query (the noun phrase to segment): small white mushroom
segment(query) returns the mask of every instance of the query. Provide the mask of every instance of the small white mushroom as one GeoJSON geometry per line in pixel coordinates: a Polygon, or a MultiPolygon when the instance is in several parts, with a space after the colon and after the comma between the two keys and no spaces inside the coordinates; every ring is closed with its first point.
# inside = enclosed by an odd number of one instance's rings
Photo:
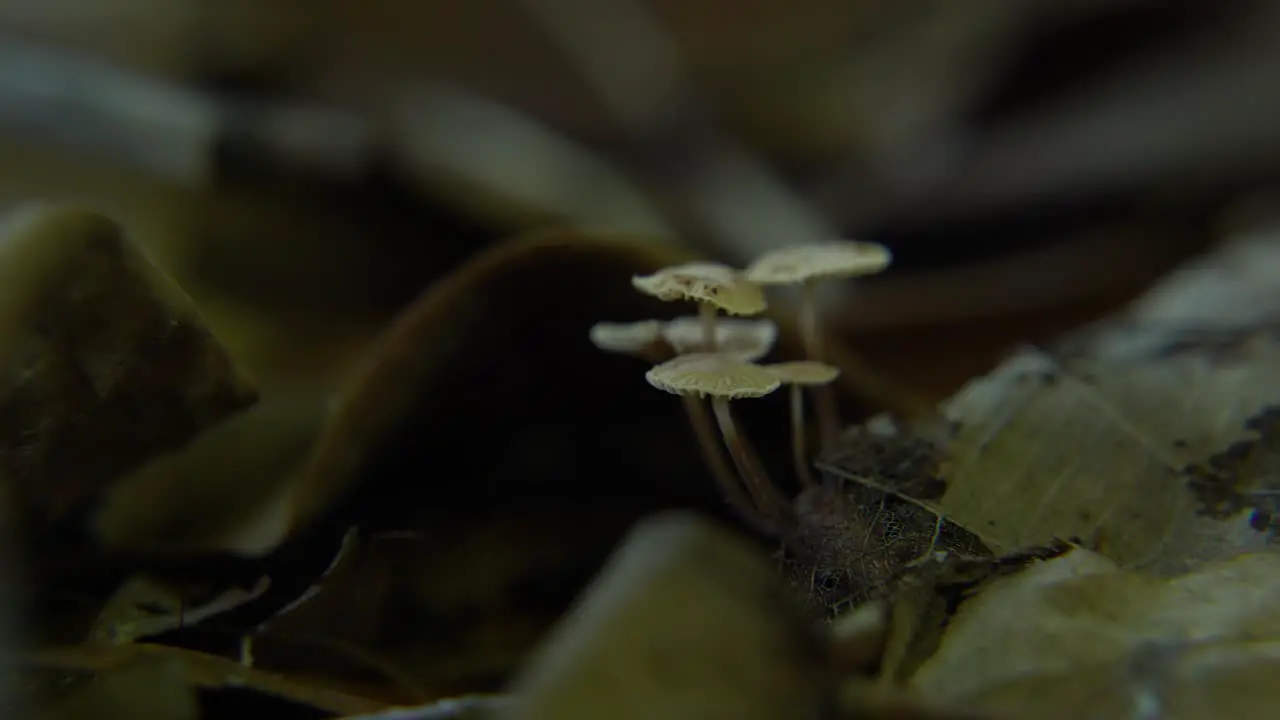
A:
{"type": "Polygon", "coordinates": [[[715,342],[713,351],[707,344],[701,317],[680,317],[670,321],[661,327],[661,337],[679,354],[716,351],[750,361],[755,361],[766,355],[772,350],[778,334],[777,325],[769,320],[752,320],[725,318],[716,318],[714,325],[715,342]]]}
{"type": "Polygon", "coordinates": [[[792,435],[793,457],[797,475],[804,487],[816,487],[809,465],[804,421],[803,398],[803,388],[826,385],[834,381],[839,374],[839,368],[822,363],[813,361],[795,361],[771,364],[764,367],[776,374],[784,385],[790,385],[790,404],[792,419],[792,435]]]}
{"type": "Polygon", "coordinates": [[[664,324],[657,320],[646,320],[635,322],[624,323],[616,322],[598,322],[589,329],[589,338],[596,347],[607,352],[634,356],[658,362],[650,356],[662,354],[666,350],[663,335],[664,324]]]}
{"type": "MultiPolygon", "coordinates": [[[[681,399],[703,457],[729,505],[744,520],[758,530],[768,532],[769,528],[761,523],[752,501],[742,486],[742,482],[725,461],[713,420],[704,400],[694,395],[684,395],[681,399]]],[[[676,350],[662,337],[665,324],[657,320],[645,320],[631,323],[601,322],[593,325],[589,332],[590,341],[598,348],[607,352],[639,358],[656,365],[670,359],[676,350]]],[[[698,320],[693,318],[694,328],[699,331],[698,320]]]]}
{"type": "Polygon", "coordinates": [[[757,315],[768,307],[760,286],[745,279],[740,272],[722,264],[709,262],[694,262],[665,268],[653,274],[632,277],[632,285],[638,290],[664,301],[688,300],[697,303],[707,346],[715,349],[715,321],[717,310],[733,315],[757,315]]]}
{"type": "MultiPolygon", "coordinates": [[[[821,336],[815,290],[817,283],[824,279],[856,277],[879,273],[889,266],[893,257],[887,248],[874,242],[835,241],[824,243],[788,247],[767,253],[756,260],[745,272],[746,279],[761,285],[799,284],[801,292],[799,325],[808,360],[823,361],[821,336]]],[[[832,393],[825,385],[817,394],[820,428],[824,445],[836,441],[840,423],[832,393]]]]}
{"type": "Polygon", "coordinates": [[[655,367],[646,373],[646,380],[656,388],[682,396],[709,397],[726,446],[761,514],[774,532],[779,531],[790,516],[790,504],[769,478],[761,462],[738,431],[729,406],[730,400],[761,397],[775,391],[782,384],[777,375],[763,367],[731,356],[717,353],[698,353],[678,357],[655,367]]]}

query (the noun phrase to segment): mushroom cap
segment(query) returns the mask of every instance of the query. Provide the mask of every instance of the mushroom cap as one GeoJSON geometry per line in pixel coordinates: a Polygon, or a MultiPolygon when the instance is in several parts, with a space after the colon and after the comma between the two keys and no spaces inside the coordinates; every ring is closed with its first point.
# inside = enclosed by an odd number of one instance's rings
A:
{"type": "Polygon", "coordinates": [[[877,243],[853,241],[835,241],[782,248],[762,255],[746,270],[745,277],[752,282],[767,285],[798,283],[813,279],[833,277],[849,277],[873,274],[886,270],[892,259],[889,249],[877,243]]]}
{"type": "Polygon", "coordinates": [[[616,322],[598,322],[589,329],[590,340],[598,349],[619,354],[633,354],[640,353],[655,343],[662,341],[664,327],[662,322],[657,320],[646,320],[642,321],[622,323],[616,322]]]}
{"type": "MultiPolygon", "coordinates": [[[[716,318],[715,323],[716,351],[748,361],[754,361],[769,353],[776,341],[778,330],[777,325],[769,320],[751,320],[724,318],[716,318]]],[[[661,327],[662,339],[679,354],[706,352],[704,328],[699,317],[689,316],[673,319],[661,327]]]]}
{"type": "Polygon", "coordinates": [[[775,374],[783,384],[806,386],[816,386],[825,385],[835,380],[840,373],[839,368],[823,363],[815,361],[790,361],[770,364],[763,367],[775,374]]]}
{"type": "Polygon", "coordinates": [[[763,367],[730,355],[718,353],[696,353],[678,357],[654,367],[645,374],[646,380],[655,387],[673,394],[707,396],[732,399],[762,397],[776,390],[781,384],[778,376],[763,367]]]}
{"type": "Polygon", "coordinates": [[[746,280],[740,272],[722,264],[707,262],[695,262],[667,267],[650,275],[632,277],[632,284],[638,290],[664,301],[689,300],[708,303],[729,314],[736,315],[754,315],[763,312],[767,306],[762,290],[756,283],[746,280]]]}

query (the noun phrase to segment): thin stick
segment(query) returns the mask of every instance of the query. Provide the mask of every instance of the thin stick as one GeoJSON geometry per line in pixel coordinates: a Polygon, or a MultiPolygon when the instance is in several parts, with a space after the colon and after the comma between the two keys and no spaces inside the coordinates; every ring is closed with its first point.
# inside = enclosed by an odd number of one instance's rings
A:
{"type": "Polygon", "coordinates": [[[755,530],[770,534],[773,530],[760,514],[755,505],[742,486],[742,480],[731,471],[722,454],[713,424],[704,400],[692,395],[684,395],[682,399],[703,456],[730,507],[749,525],[755,530]]]}
{"type": "Polygon", "coordinates": [[[792,384],[789,389],[792,420],[792,439],[793,459],[796,473],[804,488],[815,487],[816,483],[809,466],[807,455],[804,411],[803,406],[803,388],[798,384],[792,384]]]}
{"type": "Polygon", "coordinates": [[[780,530],[785,519],[789,514],[789,504],[768,478],[767,473],[757,457],[748,450],[748,445],[739,435],[726,398],[713,397],[711,401],[712,407],[731,456],[744,476],[747,487],[754,498],[763,515],[777,526],[774,531],[780,530]]]}
{"type": "MultiPolygon", "coordinates": [[[[807,359],[819,362],[823,362],[823,353],[816,295],[815,290],[816,284],[812,280],[801,283],[800,318],[800,330],[807,359]]],[[[814,388],[815,406],[822,446],[824,449],[832,446],[838,441],[841,423],[832,385],[825,385],[814,388]]]]}

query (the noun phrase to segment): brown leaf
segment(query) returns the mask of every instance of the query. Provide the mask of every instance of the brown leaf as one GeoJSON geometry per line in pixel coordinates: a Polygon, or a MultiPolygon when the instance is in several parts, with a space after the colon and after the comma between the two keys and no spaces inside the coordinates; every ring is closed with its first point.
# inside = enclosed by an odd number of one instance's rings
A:
{"type": "Polygon", "coordinates": [[[92,643],[124,644],[171,630],[196,624],[209,617],[229,610],[258,598],[270,588],[269,579],[263,578],[252,588],[233,587],[216,592],[211,598],[205,599],[185,588],[181,588],[144,575],[139,575],[124,581],[103,607],[85,641],[92,643]]]}
{"type": "Polygon", "coordinates": [[[1215,360],[1204,345],[1132,362],[1078,361],[1062,365],[1046,355],[1030,351],[1006,363],[1000,371],[969,387],[949,404],[948,412],[960,425],[960,431],[948,444],[947,493],[934,505],[944,516],[978,533],[996,549],[1010,550],[1063,538],[1077,538],[1126,566],[1176,571],[1190,563],[1248,549],[1264,549],[1271,541],[1267,528],[1273,514],[1268,466],[1280,441],[1268,408],[1280,403],[1280,375],[1274,371],[1280,349],[1267,335],[1255,335],[1235,358],[1215,360]]]}
{"type": "Polygon", "coordinates": [[[171,657],[148,657],[135,659],[99,673],[84,683],[72,683],[73,690],[41,707],[34,717],[44,720],[129,720],[142,717],[158,720],[197,720],[199,713],[197,698],[183,671],[182,665],[171,657]]]}
{"type": "Polygon", "coordinates": [[[503,716],[513,720],[597,718],[700,718],[712,715],[740,718],[816,717],[831,697],[825,651],[777,580],[774,568],[756,549],[712,523],[682,513],[648,519],[636,527],[579,603],[532,656],[512,687],[516,706],[503,716]]]}
{"type": "Polygon", "coordinates": [[[166,552],[223,550],[256,555],[270,550],[286,537],[291,529],[288,505],[297,477],[297,469],[311,451],[329,402],[322,397],[267,397],[254,406],[213,427],[182,447],[152,460],[110,488],[97,511],[94,526],[102,545],[114,549],[166,552]]]}
{"type": "Polygon", "coordinates": [[[158,659],[176,664],[188,683],[195,687],[211,689],[240,688],[289,700],[299,704],[338,715],[373,712],[385,708],[387,704],[323,687],[305,685],[277,674],[252,668],[228,659],[183,649],[144,644],[117,645],[89,645],[42,649],[16,659],[16,664],[22,668],[103,673],[139,661],[154,661],[158,659]]]}
{"type": "Polygon", "coordinates": [[[129,243],[118,226],[102,216],[69,208],[31,207],[8,216],[0,240],[0,342],[8,378],[0,387],[0,464],[10,523],[18,523],[29,533],[44,534],[93,493],[153,455],[184,443],[201,430],[254,401],[255,393],[238,374],[183,292],[129,243]]]}
{"type": "MultiPolygon", "coordinates": [[[[1230,304],[1200,305],[1200,322],[1168,314],[1180,287],[1204,295],[1204,285],[1186,282],[1193,268],[1178,274],[1130,313],[1068,340],[1057,353],[1031,349],[1021,350],[986,377],[971,382],[943,407],[951,427],[905,427],[878,438],[866,430],[851,433],[848,445],[829,461],[834,472],[907,499],[978,535],[993,550],[1000,554],[1069,538],[1085,544],[1125,566],[1178,573],[1197,562],[1273,546],[1277,516],[1275,470],[1280,464],[1280,372],[1280,337],[1266,327],[1232,325],[1230,304]],[[893,453],[871,452],[877,442],[911,462],[885,462],[893,453]]],[[[1211,286],[1229,283],[1216,264],[1203,268],[1211,286]]]]}

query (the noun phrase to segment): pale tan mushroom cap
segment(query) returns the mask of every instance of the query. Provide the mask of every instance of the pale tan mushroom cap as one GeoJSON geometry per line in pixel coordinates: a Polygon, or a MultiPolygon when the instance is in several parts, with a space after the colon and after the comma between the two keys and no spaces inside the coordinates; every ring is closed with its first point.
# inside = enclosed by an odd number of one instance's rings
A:
{"type": "Polygon", "coordinates": [[[837,241],[783,248],[765,254],[756,260],[745,272],[746,278],[755,283],[769,285],[798,283],[813,279],[836,277],[851,277],[878,273],[887,268],[893,258],[887,247],[875,243],[851,241],[837,241]]]}
{"type": "Polygon", "coordinates": [[[636,289],[665,301],[687,300],[710,303],[726,313],[736,315],[754,315],[763,312],[767,306],[762,289],[756,284],[745,279],[740,272],[722,264],[705,262],[696,262],[668,267],[650,275],[632,277],[632,284],[636,289]]]}
{"type": "Polygon", "coordinates": [[[681,356],[653,368],[644,375],[647,381],[656,388],[675,394],[709,396],[731,399],[762,397],[776,390],[781,384],[778,376],[763,367],[728,355],[716,353],[699,353],[681,356]]]}
{"type": "Polygon", "coordinates": [[[631,323],[599,322],[590,328],[589,335],[591,342],[598,348],[605,351],[622,354],[636,354],[662,340],[663,322],[656,320],[645,320],[631,323]]]}
{"type": "Polygon", "coordinates": [[[783,384],[788,384],[806,386],[818,386],[828,384],[836,379],[840,372],[838,368],[824,363],[813,361],[791,361],[766,365],[764,367],[775,374],[783,384]]]}
{"type": "MultiPolygon", "coordinates": [[[[769,320],[749,320],[717,318],[715,322],[716,352],[732,355],[745,361],[754,361],[768,354],[776,341],[778,330],[777,325],[769,320]]],[[[706,352],[704,329],[698,316],[674,318],[661,328],[661,337],[679,354],[706,352]]]]}

